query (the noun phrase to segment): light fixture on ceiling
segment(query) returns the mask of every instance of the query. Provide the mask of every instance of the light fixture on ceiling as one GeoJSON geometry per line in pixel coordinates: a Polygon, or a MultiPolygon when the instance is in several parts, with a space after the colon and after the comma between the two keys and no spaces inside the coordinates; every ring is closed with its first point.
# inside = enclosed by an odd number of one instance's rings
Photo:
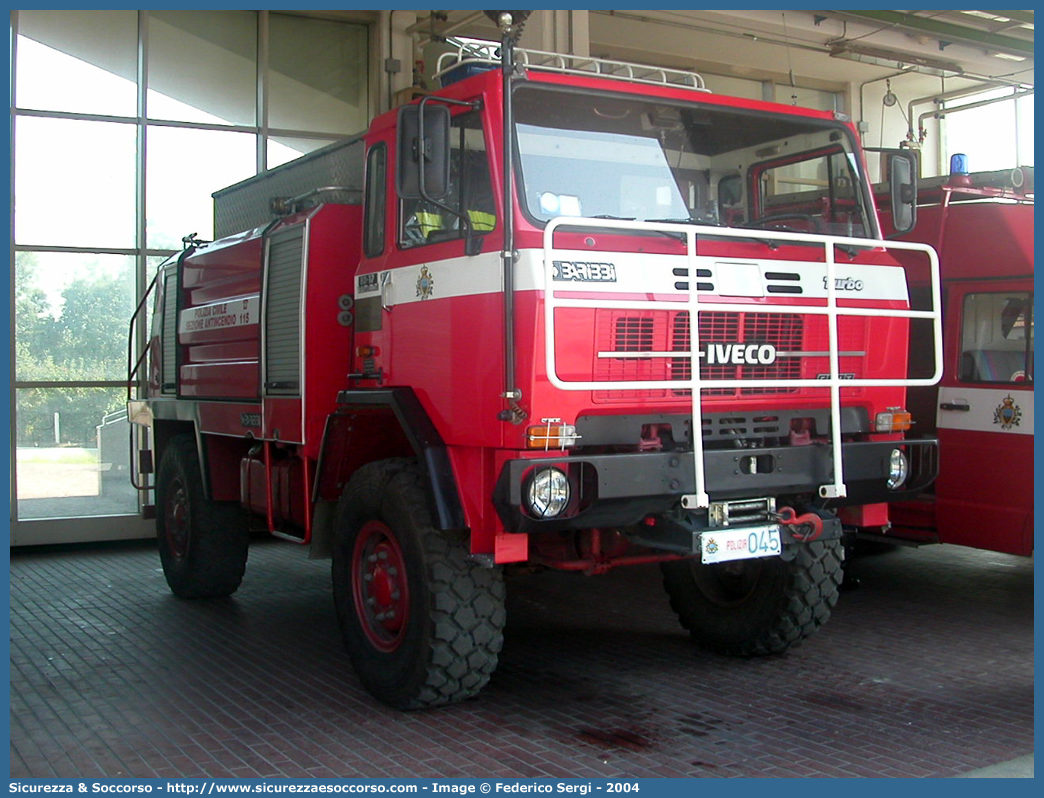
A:
{"type": "Polygon", "coordinates": [[[1012,22],[1008,17],[1002,16],[989,12],[978,10],[962,10],[959,12],[965,15],[987,20],[992,22],[1005,23],[1012,22]]]}
{"type": "Polygon", "coordinates": [[[838,42],[830,50],[830,56],[859,62],[900,69],[907,65],[919,67],[921,71],[935,72],[942,75],[950,76],[963,74],[963,68],[955,63],[916,54],[846,42],[838,42]]]}

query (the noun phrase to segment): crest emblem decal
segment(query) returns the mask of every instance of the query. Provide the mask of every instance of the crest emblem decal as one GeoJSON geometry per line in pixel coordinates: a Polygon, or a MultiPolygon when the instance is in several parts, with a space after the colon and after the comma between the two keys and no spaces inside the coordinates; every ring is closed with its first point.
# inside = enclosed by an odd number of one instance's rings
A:
{"type": "Polygon", "coordinates": [[[416,295],[423,300],[432,297],[434,290],[434,280],[426,265],[422,267],[416,285],[416,295]]]}
{"type": "Polygon", "coordinates": [[[1022,410],[1015,402],[1012,396],[1009,394],[995,410],[994,415],[994,424],[999,424],[1002,430],[1009,430],[1015,427],[1019,426],[1022,415],[1022,410]]]}

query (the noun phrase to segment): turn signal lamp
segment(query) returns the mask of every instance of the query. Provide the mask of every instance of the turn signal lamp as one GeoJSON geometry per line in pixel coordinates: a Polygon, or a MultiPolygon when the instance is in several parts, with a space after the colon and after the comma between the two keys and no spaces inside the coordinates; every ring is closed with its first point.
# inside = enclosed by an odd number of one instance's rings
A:
{"type": "Polygon", "coordinates": [[[912,415],[907,411],[900,408],[889,408],[884,412],[877,414],[875,421],[875,428],[877,432],[901,432],[910,431],[912,424],[912,415]]]}
{"type": "Polygon", "coordinates": [[[542,419],[543,425],[527,427],[526,436],[526,445],[528,449],[546,450],[555,449],[563,449],[575,446],[579,438],[574,425],[560,424],[560,419],[542,419]]]}

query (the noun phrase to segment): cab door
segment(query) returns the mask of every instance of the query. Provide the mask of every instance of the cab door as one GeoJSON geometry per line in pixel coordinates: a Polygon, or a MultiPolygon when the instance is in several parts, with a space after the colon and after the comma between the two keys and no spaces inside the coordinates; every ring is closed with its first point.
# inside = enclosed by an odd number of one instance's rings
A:
{"type": "Polygon", "coordinates": [[[1032,280],[958,282],[950,284],[948,292],[948,324],[946,332],[946,371],[938,393],[937,426],[940,450],[940,471],[936,486],[938,534],[942,542],[1025,555],[1032,553],[1033,479],[1033,305],[1032,280]]]}

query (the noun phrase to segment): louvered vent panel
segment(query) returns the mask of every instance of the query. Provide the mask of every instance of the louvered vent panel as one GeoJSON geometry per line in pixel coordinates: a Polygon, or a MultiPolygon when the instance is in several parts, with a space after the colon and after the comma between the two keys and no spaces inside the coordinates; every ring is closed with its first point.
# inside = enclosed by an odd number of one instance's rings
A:
{"type": "Polygon", "coordinates": [[[303,226],[274,234],[269,243],[266,291],[265,362],[266,366],[265,393],[271,396],[300,396],[301,376],[300,347],[301,335],[301,285],[303,258],[303,226]]]}
{"type": "Polygon", "coordinates": [[[164,296],[161,338],[162,354],[161,389],[163,393],[176,393],[177,371],[177,329],[178,325],[177,310],[177,274],[174,272],[164,277],[164,296]]]}
{"type": "MultiPolygon", "coordinates": [[[[779,351],[797,351],[802,348],[803,318],[795,314],[705,312],[700,314],[700,348],[712,343],[770,343],[779,351]]],[[[700,377],[705,380],[763,379],[793,380],[801,377],[799,357],[778,357],[774,364],[767,366],[720,364],[701,364],[700,377]]],[[[767,394],[796,393],[800,389],[784,386],[757,388],[703,388],[703,396],[749,396],[767,394]]],[[[687,351],[690,347],[689,313],[683,312],[675,316],[672,328],[672,351],[687,351]]],[[[671,378],[682,380],[691,379],[691,361],[689,357],[671,359],[671,378]]],[[[692,391],[685,389],[672,392],[679,396],[690,396],[692,391]]]]}
{"type": "MultiPolygon", "coordinates": [[[[599,309],[596,316],[596,352],[637,352],[662,350],[666,346],[668,313],[660,311],[634,311],[599,309]]],[[[642,357],[620,358],[601,358],[595,357],[595,379],[599,381],[621,381],[666,379],[666,370],[663,358],[642,357]]],[[[666,391],[662,389],[614,391],[599,390],[594,392],[594,400],[599,403],[632,403],[637,399],[653,399],[666,397],[666,391]]]]}

